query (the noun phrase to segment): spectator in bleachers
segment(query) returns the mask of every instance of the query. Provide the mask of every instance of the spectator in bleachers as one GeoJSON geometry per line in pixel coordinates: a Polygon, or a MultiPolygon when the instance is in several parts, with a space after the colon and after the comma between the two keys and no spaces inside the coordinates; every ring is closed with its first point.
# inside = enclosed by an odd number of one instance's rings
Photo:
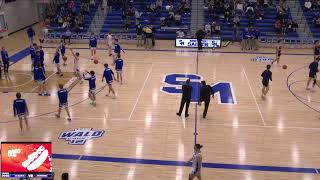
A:
{"type": "Polygon", "coordinates": [[[262,9],[256,9],[255,14],[256,19],[260,20],[264,20],[264,13],[262,9]]]}
{"type": "Polygon", "coordinates": [[[143,46],[142,39],[142,37],[143,29],[141,24],[138,24],[136,28],[137,42],[137,47],[142,46],[143,46]]]}
{"type": "Polygon", "coordinates": [[[320,15],[318,15],[314,18],[314,22],[315,26],[319,28],[320,26],[320,15]]]}
{"type": "Polygon", "coordinates": [[[304,10],[307,11],[311,10],[312,8],[312,4],[310,0],[306,0],[304,4],[304,10]]]}
{"type": "Polygon", "coordinates": [[[185,37],[185,33],[181,30],[179,30],[175,33],[177,34],[177,38],[181,38],[185,37]]]}
{"type": "Polygon", "coordinates": [[[232,24],[231,23],[231,12],[227,9],[224,14],[224,18],[228,25],[232,24]]]}
{"type": "Polygon", "coordinates": [[[162,6],[163,5],[162,0],[156,0],[156,8],[160,10],[161,10],[162,6]]]}
{"type": "Polygon", "coordinates": [[[181,15],[179,14],[175,14],[174,17],[175,20],[175,24],[176,26],[180,26],[181,24],[181,15]]]}
{"type": "Polygon", "coordinates": [[[278,19],[275,21],[274,27],[276,31],[277,34],[280,34],[282,26],[282,22],[278,19]]]}
{"type": "Polygon", "coordinates": [[[215,21],[214,21],[211,26],[211,33],[212,35],[216,35],[220,34],[220,32],[221,28],[219,23],[215,21]]]}
{"type": "Polygon", "coordinates": [[[208,23],[205,25],[205,29],[204,27],[206,35],[209,36],[211,35],[211,27],[210,23],[208,23]]]}
{"type": "Polygon", "coordinates": [[[283,35],[287,34],[287,22],[285,19],[283,22],[282,20],[281,32],[283,35]]]}
{"type": "Polygon", "coordinates": [[[239,40],[239,33],[240,19],[238,15],[236,15],[233,20],[233,42],[235,42],[239,40]]]}
{"type": "Polygon", "coordinates": [[[95,0],[90,0],[90,5],[91,7],[95,7],[95,3],[96,4],[95,0]]]}
{"type": "Polygon", "coordinates": [[[135,20],[136,24],[140,24],[140,21],[142,13],[138,11],[140,10],[136,9],[135,10],[135,20]]]}
{"type": "Polygon", "coordinates": [[[296,32],[298,28],[298,23],[296,21],[292,21],[292,27],[294,32],[296,32]]]}
{"type": "Polygon", "coordinates": [[[111,13],[112,12],[113,0],[107,0],[108,13],[111,13]]]}

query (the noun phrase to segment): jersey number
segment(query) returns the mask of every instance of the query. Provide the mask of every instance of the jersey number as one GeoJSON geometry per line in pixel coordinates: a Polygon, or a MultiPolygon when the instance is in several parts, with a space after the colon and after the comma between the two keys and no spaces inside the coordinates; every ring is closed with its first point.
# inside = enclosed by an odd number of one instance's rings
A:
{"type": "MultiPolygon", "coordinates": [[[[161,91],[165,93],[172,94],[182,94],[182,85],[185,83],[186,79],[190,79],[190,84],[192,87],[192,102],[198,102],[200,95],[200,91],[202,76],[195,74],[166,74],[163,81],[165,85],[161,87],[161,91]]],[[[231,82],[217,82],[211,86],[216,97],[217,95],[218,97],[219,104],[225,104],[232,105],[236,104],[236,100],[234,94],[231,82]]]]}

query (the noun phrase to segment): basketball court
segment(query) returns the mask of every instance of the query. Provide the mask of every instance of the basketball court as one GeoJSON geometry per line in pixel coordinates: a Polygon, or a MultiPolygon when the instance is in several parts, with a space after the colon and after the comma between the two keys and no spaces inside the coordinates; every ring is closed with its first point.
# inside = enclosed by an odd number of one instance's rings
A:
{"type": "MultiPolygon", "coordinates": [[[[80,70],[94,70],[97,75],[97,107],[92,107],[88,98],[88,82],[75,83],[69,94],[69,103],[72,121],[68,123],[64,110],[60,119],[55,118],[54,114],[58,108],[57,87],[58,83],[67,83],[72,79],[73,57],[67,49],[68,65],[61,68],[65,75],[61,78],[56,74],[52,62],[54,50],[57,44],[44,44],[47,81],[46,85],[52,96],[48,97],[37,96],[37,84],[33,81],[30,66],[31,61],[29,56],[10,66],[9,79],[0,80],[0,112],[1,120],[0,133],[1,141],[51,141],[53,145],[53,171],[58,175],[69,171],[71,179],[106,179],[111,180],[134,179],[173,179],[178,180],[187,179],[191,168],[184,163],[192,156],[195,141],[204,145],[202,149],[203,161],[202,178],[213,180],[297,179],[310,180],[319,179],[319,154],[320,144],[318,136],[320,131],[319,109],[320,97],[318,87],[312,92],[305,90],[308,72],[307,66],[312,61],[311,50],[285,50],[280,63],[288,65],[288,70],[275,65],[271,69],[273,76],[270,91],[265,100],[261,100],[261,74],[268,62],[255,62],[249,60],[258,56],[274,57],[274,49],[262,49],[258,52],[250,53],[241,52],[239,47],[232,45],[224,49],[197,51],[193,49],[174,49],[174,42],[164,41],[158,43],[156,49],[146,50],[137,47],[132,43],[121,43],[127,53],[122,55],[124,62],[124,81],[122,86],[117,82],[113,83],[117,98],[106,97],[105,82],[101,82],[103,65],[91,62],[87,44],[75,44],[71,45],[80,55],[80,70]],[[224,83],[229,84],[232,100],[226,100],[220,96],[223,92],[216,93],[210,105],[207,118],[202,120],[203,106],[190,105],[188,118],[176,116],[180,103],[181,95],[164,92],[164,87],[171,87],[165,79],[171,74],[195,75],[210,85],[224,83]],[[17,120],[13,117],[12,103],[18,90],[29,105],[31,129],[20,134],[17,120]],[[62,132],[75,130],[79,128],[91,128],[105,131],[102,137],[89,139],[82,145],[71,145],[64,139],[58,138],[62,132]],[[195,140],[195,130],[197,135],[195,140]]],[[[6,44],[9,54],[12,55],[27,46],[27,38],[23,39],[25,47],[17,43],[24,32],[20,32],[0,41],[2,45],[6,44]]],[[[96,53],[100,63],[112,63],[112,58],[107,56],[107,50],[99,49],[96,53]]],[[[99,48],[106,48],[101,43],[99,48]]]]}

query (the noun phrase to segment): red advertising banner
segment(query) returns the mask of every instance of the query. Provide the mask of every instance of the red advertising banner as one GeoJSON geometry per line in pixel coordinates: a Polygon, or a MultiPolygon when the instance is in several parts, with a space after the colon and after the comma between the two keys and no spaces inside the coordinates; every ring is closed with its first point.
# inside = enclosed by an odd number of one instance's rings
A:
{"type": "Polygon", "coordinates": [[[1,172],[16,173],[14,172],[25,173],[39,173],[52,172],[52,148],[51,143],[2,143],[1,146],[1,172]]]}

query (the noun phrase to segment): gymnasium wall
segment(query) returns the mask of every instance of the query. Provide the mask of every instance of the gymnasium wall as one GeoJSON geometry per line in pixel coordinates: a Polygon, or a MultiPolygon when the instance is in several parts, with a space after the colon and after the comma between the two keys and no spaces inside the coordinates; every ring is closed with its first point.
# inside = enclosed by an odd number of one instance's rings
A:
{"type": "Polygon", "coordinates": [[[39,17],[37,7],[36,0],[18,0],[16,1],[2,4],[0,11],[0,12],[4,13],[7,24],[9,31],[9,33],[19,30],[23,28],[39,21],[39,17]]]}

